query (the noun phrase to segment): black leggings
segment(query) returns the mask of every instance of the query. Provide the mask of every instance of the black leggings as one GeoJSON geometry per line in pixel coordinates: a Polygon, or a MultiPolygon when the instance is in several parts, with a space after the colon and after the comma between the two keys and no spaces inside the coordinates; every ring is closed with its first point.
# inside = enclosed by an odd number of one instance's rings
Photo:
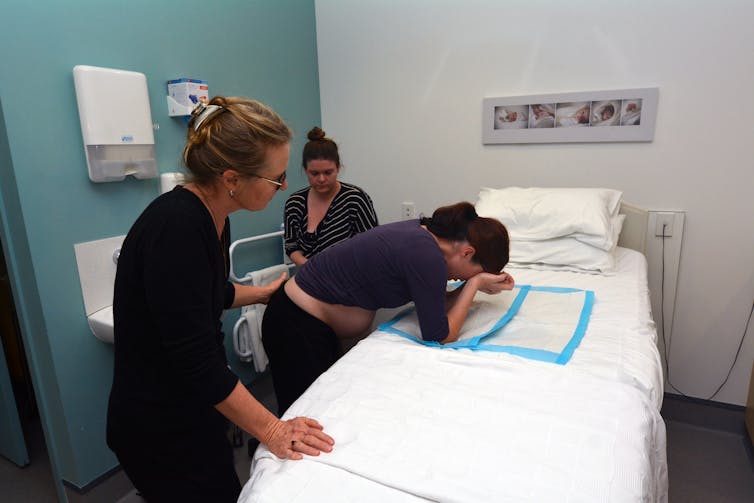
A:
{"type": "Polygon", "coordinates": [[[337,360],[339,352],[339,344],[335,333],[328,325],[298,307],[287,295],[282,286],[272,296],[264,313],[262,328],[263,344],[268,357],[279,411],[281,415],[313,382],[337,360]]]}

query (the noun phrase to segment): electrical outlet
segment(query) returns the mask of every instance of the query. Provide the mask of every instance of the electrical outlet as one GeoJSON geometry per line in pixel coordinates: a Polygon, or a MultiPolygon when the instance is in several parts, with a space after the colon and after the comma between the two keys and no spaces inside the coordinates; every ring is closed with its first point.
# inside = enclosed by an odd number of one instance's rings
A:
{"type": "Polygon", "coordinates": [[[672,237],[673,233],[674,214],[670,212],[658,212],[656,217],[655,237],[672,237]]]}
{"type": "Polygon", "coordinates": [[[403,202],[401,205],[401,220],[407,220],[415,218],[415,206],[414,202],[403,202]]]}

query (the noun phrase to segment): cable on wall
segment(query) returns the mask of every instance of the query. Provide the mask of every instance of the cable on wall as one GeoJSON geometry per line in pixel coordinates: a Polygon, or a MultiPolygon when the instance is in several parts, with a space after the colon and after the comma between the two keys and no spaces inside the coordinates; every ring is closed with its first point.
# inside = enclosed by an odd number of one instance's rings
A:
{"type": "Polygon", "coordinates": [[[737,361],[751,320],[754,312],[754,303],[753,303],[740,341],[733,361],[730,367],[726,377],[722,383],[717,389],[707,400],[711,400],[723,387],[726,384],[737,361]]]}
{"type": "MultiPolygon", "coordinates": [[[[670,350],[672,343],[672,328],[666,339],[665,321],[664,316],[665,304],[664,300],[665,280],[665,250],[666,230],[667,224],[663,224],[661,254],[662,258],[661,267],[661,286],[660,325],[662,329],[662,337],[664,345],[664,356],[667,373],[667,380],[670,387],[684,397],[689,397],[675,386],[671,381],[670,362],[670,350]]],[[[740,354],[754,311],[754,302],[753,302],[735,355],[725,378],[712,395],[703,400],[711,400],[718,394],[728,381],[734,367],[740,354]]]]}

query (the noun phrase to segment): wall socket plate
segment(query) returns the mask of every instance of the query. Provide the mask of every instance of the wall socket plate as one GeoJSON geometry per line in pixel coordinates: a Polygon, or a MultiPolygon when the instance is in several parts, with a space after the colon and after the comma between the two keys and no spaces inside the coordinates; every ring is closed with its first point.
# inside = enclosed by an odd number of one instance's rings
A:
{"type": "Polygon", "coordinates": [[[415,218],[416,213],[415,212],[415,202],[402,202],[401,207],[401,220],[407,220],[415,218]]]}
{"type": "Polygon", "coordinates": [[[658,212],[656,219],[655,233],[655,237],[672,237],[673,233],[674,213],[670,212],[658,212]]]}

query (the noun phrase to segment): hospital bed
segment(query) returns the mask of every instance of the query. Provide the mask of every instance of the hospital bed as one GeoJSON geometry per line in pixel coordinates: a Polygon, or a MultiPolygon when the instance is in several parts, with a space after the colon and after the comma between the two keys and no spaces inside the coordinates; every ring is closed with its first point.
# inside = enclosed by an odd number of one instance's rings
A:
{"type": "Polygon", "coordinates": [[[505,221],[511,235],[511,263],[505,269],[515,277],[517,288],[507,296],[479,296],[463,330],[478,331],[464,336],[456,348],[426,346],[412,337],[411,308],[381,325],[318,378],[284,415],[315,417],[337,441],[332,452],[298,461],[279,460],[262,445],[253,456],[250,481],[244,486],[239,502],[481,502],[522,501],[543,502],[668,501],[665,427],[659,412],[663,395],[663,376],[650,309],[646,261],[643,255],[647,212],[621,202],[620,192],[600,189],[504,189],[482,189],[476,211],[505,221]],[[505,323],[475,346],[470,342],[491,328],[474,314],[499,307],[500,324],[527,287],[530,294],[505,323]],[[533,342],[539,335],[559,332],[562,340],[533,342]]]}

